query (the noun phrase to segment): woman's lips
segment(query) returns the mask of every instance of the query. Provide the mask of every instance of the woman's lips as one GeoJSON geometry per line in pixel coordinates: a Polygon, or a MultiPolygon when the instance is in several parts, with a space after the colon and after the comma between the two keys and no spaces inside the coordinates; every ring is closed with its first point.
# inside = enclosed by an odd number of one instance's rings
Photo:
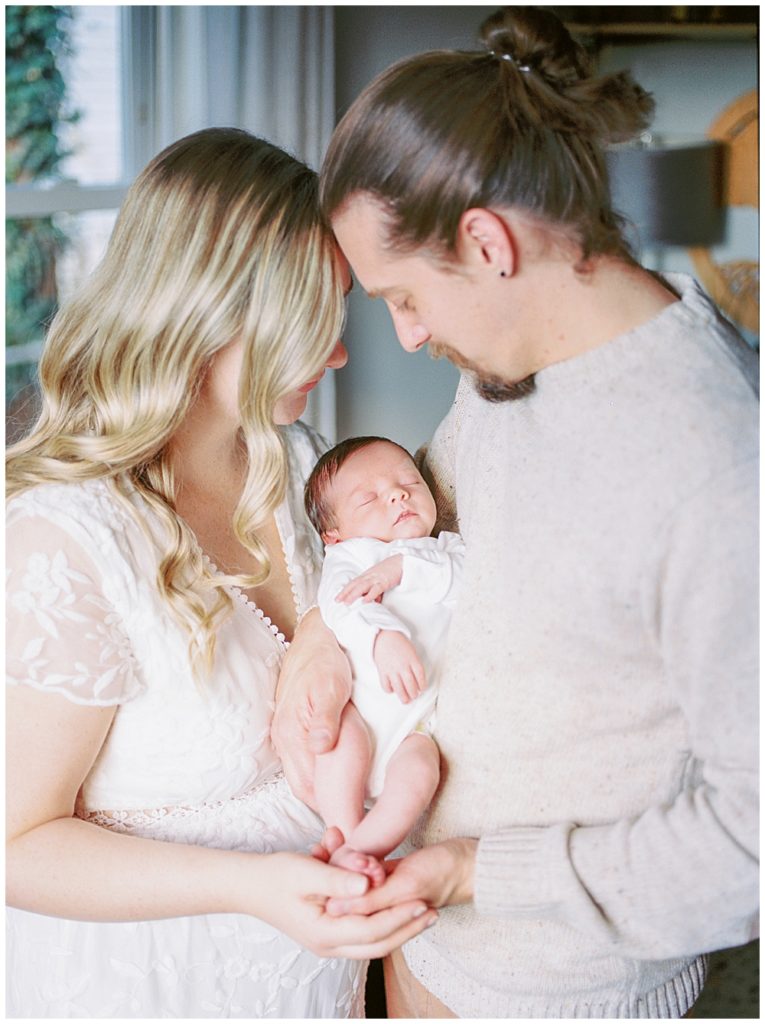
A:
{"type": "Polygon", "coordinates": [[[319,377],[306,383],[306,384],[302,386],[297,390],[301,393],[306,394],[315,388],[324,375],[323,372],[319,377]]]}

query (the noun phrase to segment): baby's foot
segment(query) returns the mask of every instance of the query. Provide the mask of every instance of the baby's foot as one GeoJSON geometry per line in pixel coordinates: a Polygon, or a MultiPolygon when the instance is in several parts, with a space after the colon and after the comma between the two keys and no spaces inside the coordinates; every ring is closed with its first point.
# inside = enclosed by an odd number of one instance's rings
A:
{"type": "Polygon", "coordinates": [[[366,875],[369,879],[372,887],[379,886],[384,882],[386,874],[382,864],[376,857],[356,850],[347,844],[343,844],[331,856],[329,861],[332,865],[366,875]]]}

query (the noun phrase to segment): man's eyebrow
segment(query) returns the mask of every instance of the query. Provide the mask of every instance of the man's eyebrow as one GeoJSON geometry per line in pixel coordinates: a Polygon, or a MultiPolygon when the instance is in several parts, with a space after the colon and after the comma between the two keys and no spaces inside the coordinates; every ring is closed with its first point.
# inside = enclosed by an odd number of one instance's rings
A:
{"type": "Polygon", "coordinates": [[[364,289],[368,298],[373,299],[389,297],[391,294],[401,290],[399,286],[390,286],[388,287],[372,288],[368,290],[364,289]]]}

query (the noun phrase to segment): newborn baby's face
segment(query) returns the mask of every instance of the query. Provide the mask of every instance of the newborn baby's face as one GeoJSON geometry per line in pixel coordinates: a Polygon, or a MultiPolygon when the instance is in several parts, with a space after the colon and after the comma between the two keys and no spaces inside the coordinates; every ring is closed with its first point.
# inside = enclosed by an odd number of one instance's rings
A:
{"type": "Polygon", "coordinates": [[[332,480],[329,498],[334,511],[336,526],[325,534],[325,542],[329,544],[358,537],[368,537],[386,541],[427,537],[432,532],[436,517],[435,503],[426,484],[409,455],[395,445],[385,442],[375,442],[351,454],[332,480]]]}

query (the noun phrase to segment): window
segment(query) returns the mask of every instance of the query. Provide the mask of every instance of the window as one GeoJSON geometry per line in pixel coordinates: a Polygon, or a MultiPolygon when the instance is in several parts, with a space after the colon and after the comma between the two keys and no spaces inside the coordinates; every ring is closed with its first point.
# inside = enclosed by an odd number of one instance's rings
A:
{"type": "Polygon", "coordinates": [[[98,5],[67,7],[6,6],[6,179],[6,426],[8,442],[23,433],[34,416],[36,367],[47,325],[60,302],[72,294],[101,258],[126,188],[127,158],[124,126],[123,8],[98,5]]]}

